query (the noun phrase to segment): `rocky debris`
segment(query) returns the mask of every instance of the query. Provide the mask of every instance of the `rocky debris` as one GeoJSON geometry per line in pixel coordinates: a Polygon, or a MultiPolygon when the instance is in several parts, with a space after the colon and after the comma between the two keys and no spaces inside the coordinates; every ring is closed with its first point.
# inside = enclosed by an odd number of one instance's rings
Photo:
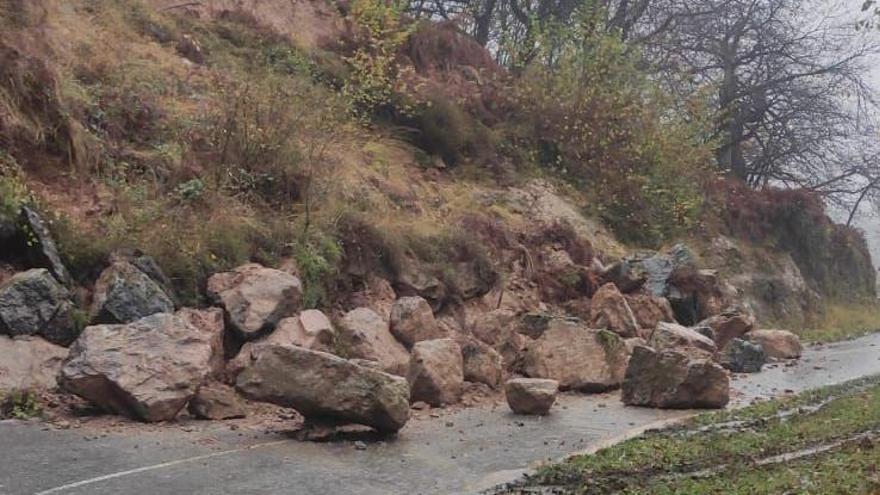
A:
{"type": "Polygon", "coordinates": [[[715,331],[711,327],[702,325],[698,325],[691,328],[692,330],[709,339],[715,342],[716,336],[715,331]]]}
{"type": "Polygon", "coordinates": [[[550,314],[533,312],[535,313],[528,313],[522,316],[519,327],[517,329],[518,332],[523,334],[532,339],[540,338],[549,327],[552,320],[557,317],[550,314]]]}
{"type": "Polygon", "coordinates": [[[210,420],[221,420],[246,417],[245,403],[230,386],[216,383],[211,383],[201,387],[193,398],[189,401],[188,410],[195,418],[210,420]]]}
{"type": "Polygon", "coordinates": [[[748,340],[760,345],[768,358],[783,359],[793,359],[801,357],[802,349],[799,337],[791,332],[784,330],[753,330],[746,335],[748,340]]]}
{"type": "Polygon", "coordinates": [[[351,307],[366,307],[371,309],[378,313],[384,319],[389,320],[394,302],[396,301],[397,297],[390,283],[386,280],[371,274],[366,274],[364,282],[364,287],[359,291],[355,292],[350,296],[349,301],[352,305],[351,307]]]}
{"type": "Polygon", "coordinates": [[[153,314],[174,312],[174,303],[162,287],[131,263],[124,261],[116,261],[104,270],[95,285],[93,302],[90,311],[90,321],[94,324],[128,323],[153,314]]]}
{"type": "Polygon", "coordinates": [[[444,275],[450,288],[455,295],[465,301],[482,296],[489,292],[497,280],[498,276],[490,264],[482,263],[478,260],[464,261],[453,263],[449,266],[444,275]]]}
{"type": "Polygon", "coordinates": [[[357,308],[345,314],[340,322],[339,335],[341,346],[346,350],[346,357],[365,359],[379,362],[386,372],[401,376],[406,374],[409,364],[410,357],[405,347],[393,337],[389,329],[389,325],[373,310],[366,308],[357,308]]]}
{"type": "Polygon", "coordinates": [[[720,278],[717,270],[711,270],[687,268],[675,270],[670,277],[667,297],[672,305],[678,321],[688,324],[694,324],[719,313],[736,301],[736,289],[731,285],[720,278]]]}
{"type": "Polygon", "coordinates": [[[528,349],[535,340],[525,335],[515,332],[509,334],[507,339],[494,347],[501,356],[504,369],[513,372],[520,372],[522,368],[525,354],[528,349]]]}
{"type": "Polygon", "coordinates": [[[412,348],[414,344],[420,341],[444,338],[449,335],[440,327],[435,319],[431,306],[425,299],[417,296],[399,298],[392,306],[390,321],[390,330],[395,337],[408,348],[412,348]]]}
{"type": "Polygon", "coordinates": [[[38,337],[26,337],[12,338],[5,336],[0,336],[0,397],[11,390],[48,390],[56,387],[56,377],[68,352],[66,348],[50,343],[38,337]]]}
{"type": "Polygon", "coordinates": [[[172,282],[165,274],[154,258],[137,249],[131,250],[121,250],[112,254],[110,258],[111,263],[119,261],[127,262],[134,266],[161,287],[168,296],[176,303],[173,286],[172,282]]]}
{"type": "Polygon", "coordinates": [[[722,349],[719,361],[723,367],[733,372],[742,373],[753,373],[760,372],[766,361],[766,355],[763,349],[760,345],[738,338],[734,338],[722,349]]]}
{"type": "MultiPolygon", "coordinates": [[[[670,302],[664,297],[655,296],[646,294],[631,294],[625,296],[626,300],[634,315],[639,328],[646,330],[648,334],[656,327],[658,323],[665,322],[675,323],[675,317],[670,302]]],[[[644,338],[649,335],[643,335],[644,338]]]]}
{"type": "Polygon", "coordinates": [[[523,378],[508,380],[505,385],[505,394],[508,405],[514,413],[528,415],[547,415],[555,402],[559,386],[557,381],[549,379],[523,378]]]}
{"type": "Polygon", "coordinates": [[[160,313],[126,324],[106,324],[87,327],[72,346],[59,375],[59,386],[107,410],[150,422],[172,420],[189,401],[210,372],[212,352],[210,337],[178,316],[160,313]]]}
{"type": "Polygon", "coordinates": [[[660,322],[648,340],[648,345],[659,351],[666,350],[676,350],[685,353],[694,357],[699,357],[712,358],[717,351],[717,348],[713,340],[689,328],[673,323],[660,322]]]}
{"type": "Polygon", "coordinates": [[[20,220],[28,238],[28,246],[27,255],[32,265],[48,269],[59,282],[68,287],[73,287],[73,282],[71,276],[62,261],[56,244],[46,223],[38,212],[30,206],[25,205],[21,207],[20,220]]]}
{"type": "Polygon", "coordinates": [[[233,272],[218,273],[209,278],[207,288],[208,295],[219,305],[223,307],[228,315],[227,322],[242,340],[255,340],[273,331],[277,323],[282,319],[296,314],[300,307],[302,298],[302,284],[298,278],[282,271],[264,267],[258,264],[248,264],[236,268],[233,272]]]}
{"type": "Polygon", "coordinates": [[[697,325],[711,328],[714,333],[714,339],[718,348],[721,349],[734,339],[740,338],[753,329],[756,323],[755,318],[749,314],[736,310],[730,310],[701,321],[697,325]]]}
{"type": "Polygon", "coordinates": [[[216,378],[221,377],[225,369],[226,364],[225,355],[225,324],[223,311],[218,308],[211,308],[202,310],[190,308],[182,308],[176,312],[176,315],[204,334],[208,339],[211,346],[212,355],[209,364],[211,376],[216,378]]]}
{"type": "Polygon", "coordinates": [[[489,312],[479,314],[474,320],[471,326],[472,332],[475,337],[490,345],[495,345],[505,341],[509,335],[514,331],[516,316],[514,311],[507,309],[496,309],[489,312]]]}
{"type": "Polygon", "coordinates": [[[599,273],[599,277],[602,281],[613,284],[622,292],[627,294],[641,289],[647,281],[647,275],[640,270],[636,270],[631,263],[625,260],[621,260],[613,263],[603,269],[599,273]]]}
{"type": "Polygon", "coordinates": [[[658,350],[645,346],[636,346],[629,362],[622,388],[622,401],[628,405],[667,408],[722,408],[729,402],[729,375],[721,366],[708,359],[693,359],[687,354],[672,349],[658,350]]]}
{"type": "Polygon", "coordinates": [[[77,330],[74,318],[74,307],[67,289],[63,286],[45,269],[32,269],[14,275],[0,285],[0,332],[12,336],[39,335],[56,344],[67,346],[77,338],[77,330]]]}
{"type": "Polygon", "coordinates": [[[614,332],[624,338],[637,337],[639,327],[635,317],[626,300],[614,284],[608,283],[599,288],[592,298],[590,323],[592,328],[606,329],[614,332]]]}
{"type": "Polygon", "coordinates": [[[622,339],[616,334],[608,331],[589,329],[581,325],[565,320],[554,320],[541,337],[529,345],[523,357],[523,374],[533,378],[547,378],[557,380],[562,390],[577,390],[589,392],[605,391],[619,386],[625,373],[627,357],[626,347],[622,339]]]}
{"type": "Polygon", "coordinates": [[[361,424],[372,427],[382,432],[396,432],[405,425],[409,418],[409,388],[405,379],[359,365],[330,354],[291,346],[261,344],[254,347],[254,361],[237,377],[236,388],[247,397],[255,400],[268,402],[295,409],[308,418],[333,419],[361,424]]]}
{"type": "Polygon", "coordinates": [[[410,296],[419,296],[427,300],[434,310],[439,310],[445,301],[448,295],[446,285],[422,266],[418,261],[412,260],[406,260],[401,264],[400,272],[397,277],[393,282],[393,286],[397,294],[403,297],[410,296]]]}
{"type": "Polygon", "coordinates": [[[503,360],[501,355],[493,348],[473,338],[469,338],[460,343],[463,361],[464,380],[473,383],[483,383],[494,389],[500,385],[503,374],[503,360]]]}
{"type": "Polygon", "coordinates": [[[422,401],[435,406],[454,404],[460,400],[463,389],[464,375],[462,352],[460,346],[452,339],[443,339],[429,340],[418,342],[413,346],[407,377],[410,387],[412,401],[422,401]]]}
{"type": "Polygon", "coordinates": [[[642,253],[633,255],[608,267],[602,275],[603,279],[613,282],[625,293],[629,293],[644,287],[648,294],[660,297],[667,296],[670,292],[670,278],[675,270],[695,266],[695,256],[688,247],[682,244],[677,244],[665,253],[642,253]]]}

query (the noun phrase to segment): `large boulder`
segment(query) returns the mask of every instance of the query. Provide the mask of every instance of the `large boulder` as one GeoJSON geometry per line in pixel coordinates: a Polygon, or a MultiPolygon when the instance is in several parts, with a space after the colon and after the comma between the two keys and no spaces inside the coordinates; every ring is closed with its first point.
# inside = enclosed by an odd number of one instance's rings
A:
{"type": "Polygon", "coordinates": [[[614,332],[624,338],[637,337],[639,326],[633,313],[626,300],[614,284],[609,283],[602,286],[594,295],[591,302],[590,322],[592,328],[606,329],[614,332]]]}
{"type": "Polygon", "coordinates": [[[713,340],[692,329],[673,323],[660,322],[657,326],[648,341],[648,345],[657,350],[675,350],[686,353],[692,356],[710,358],[717,352],[717,347],[713,340]]]}
{"type": "Polygon", "coordinates": [[[225,309],[230,326],[243,341],[255,340],[273,331],[280,320],[293,315],[300,309],[302,298],[302,284],[298,278],[288,273],[278,270],[264,267],[258,264],[246,264],[230,272],[218,273],[209,278],[207,288],[208,294],[214,302],[225,309]]]}
{"type": "Polygon", "coordinates": [[[200,331],[210,342],[212,354],[209,364],[211,375],[216,378],[222,376],[225,369],[226,361],[225,323],[223,311],[218,308],[210,308],[201,310],[192,308],[183,308],[174,313],[179,317],[196,329],[200,331]]]}
{"type": "Polygon", "coordinates": [[[753,329],[756,323],[755,318],[749,314],[735,310],[730,310],[708,318],[698,323],[697,326],[704,327],[708,327],[713,330],[717,347],[721,349],[734,339],[742,338],[747,333],[753,329]]]}
{"type": "Polygon", "coordinates": [[[761,345],[767,357],[778,359],[794,359],[800,357],[803,349],[799,337],[791,332],[784,330],[754,330],[746,335],[748,340],[757,344],[761,345]]]}
{"type": "Polygon", "coordinates": [[[457,403],[462,395],[464,376],[462,352],[460,347],[453,339],[438,339],[418,342],[413,348],[406,380],[410,383],[411,397],[412,402],[422,401],[432,405],[438,406],[457,403]]]}
{"type": "Polygon", "coordinates": [[[733,372],[742,373],[755,373],[760,371],[766,361],[766,355],[761,345],[741,339],[735,338],[724,347],[720,354],[719,362],[725,368],[733,372]]]}
{"type": "Polygon", "coordinates": [[[471,327],[472,334],[481,341],[490,345],[497,345],[506,340],[516,327],[516,313],[508,309],[495,309],[488,312],[480,312],[473,320],[471,327]]]}
{"type": "Polygon", "coordinates": [[[392,306],[390,321],[390,330],[395,337],[408,348],[412,348],[414,344],[420,341],[437,339],[447,337],[447,333],[440,327],[435,319],[431,306],[424,298],[417,296],[399,298],[392,306]]]}
{"type": "Polygon", "coordinates": [[[294,408],[308,418],[319,419],[330,419],[366,425],[383,432],[397,432],[409,420],[409,389],[406,380],[368,367],[364,367],[330,354],[291,346],[260,344],[255,347],[253,362],[237,377],[236,388],[248,398],[294,408]]]}
{"type": "Polygon", "coordinates": [[[52,344],[38,337],[26,337],[12,338],[5,336],[0,336],[0,397],[11,390],[45,390],[54,388],[56,384],[56,377],[68,352],[66,348],[52,344]]]}
{"type": "Polygon", "coordinates": [[[131,263],[124,261],[116,261],[104,270],[95,285],[93,301],[90,312],[90,321],[94,324],[128,323],[153,314],[174,312],[174,303],[162,287],[131,263]]]}
{"type": "Polygon", "coordinates": [[[67,289],[63,286],[45,269],[32,269],[14,275],[0,285],[0,332],[13,336],[39,335],[56,344],[67,346],[77,338],[77,330],[73,315],[74,307],[67,289]]]}
{"type": "Polygon", "coordinates": [[[188,404],[188,411],[197,418],[211,420],[222,420],[246,417],[245,403],[230,386],[217,383],[211,383],[201,387],[188,404]]]}
{"type": "Polygon", "coordinates": [[[655,296],[647,294],[633,294],[631,295],[626,295],[626,300],[634,315],[639,328],[643,330],[647,329],[647,334],[655,328],[657,324],[663,322],[675,322],[675,316],[671,305],[665,297],[655,296]]]}
{"type": "Polygon", "coordinates": [[[528,415],[544,415],[548,414],[556,399],[559,387],[558,381],[547,379],[525,378],[518,378],[507,381],[505,385],[505,395],[509,406],[514,413],[528,415]]]}
{"type": "Polygon", "coordinates": [[[409,363],[409,354],[404,346],[394,338],[389,329],[389,325],[373,310],[366,308],[357,308],[345,314],[340,323],[339,333],[340,347],[344,349],[346,357],[365,359],[379,362],[386,372],[401,376],[406,374],[409,363]]]}
{"type": "Polygon", "coordinates": [[[154,258],[137,249],[115,251],[110,258],[111,263],[119,261],[124,261],[130,263],[161,287],[169,297],[177,303],[175,299],[173,284],[168,276],[164,272],[154,258]]]}
{"type": "Polygon", "coordinates": [[[106,324],[87,327],[72,346],[59,375],[59,386],[107,410],[150,422],[172,420],[192,397],[211,371],[210,363],[213,352],[210,337],[180,317],[161,312],[127,324],[106,324]]]}
{"type": "Polygon", "coordinates": [[[604,391],[619,386],[625,373],[627,357],[627,350],[623,340],[616,334],[609,331],[590,329],[573,322],[559,319],[553,321],[541,337],[530,344],[523,357],[523,374],[535,378],[548,378],[558,381],[562,390],[578,390],[590,392],[604,391]]]}
{"type": "Polygon", "coordinates": [[[73,282],[71,276],[62,261],[56,244],[46,223],[38,212],[27,204],[21,207],[20,219],[27,236],[27,255],[32,265],[48,269],[57,280],[68,287],[73,287],[73,282]]]}
{"type": "Polygon", "coordinates": [[[688,354],[671,349],[658,350],[645,346],[636,346],[626,371],[626,376],[622,386],[622,401],[628,405],[662,408],[722,408],[729,402],[729,375],[721,366],[709,359],[692,359],[688,354]]]}
{"type": "Polygon", "coordinates": [[[500,385],[503,375],[503,358],[496,350],[484,343],[472,338],[466,338],[460,343],[463,361],[464,380],[473,383],[483,383],[494,389],[500,385]]]}

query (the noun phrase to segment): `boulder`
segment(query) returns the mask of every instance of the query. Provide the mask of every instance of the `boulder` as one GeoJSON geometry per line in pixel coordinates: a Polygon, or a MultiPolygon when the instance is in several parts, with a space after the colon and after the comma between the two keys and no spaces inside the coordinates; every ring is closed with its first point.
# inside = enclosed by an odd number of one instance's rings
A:
{"type": "Polygon", "coordinates": [[[408,348],[412,348],[414,344],[420,341],[437,339],[447,337],[447,333],[440,327],[435,319],[431,305],[424,299],[417,296],[399,298],[392,307],[390,319],[390,330],[395,337],[408,348]]]}
{"type": "Polygon", "coordinates": [[[421,401],[437,406],[456,403],[460,399],[463,389],[464,374],[462,352],[460,346],[453,340],[449,338],[423,341],[416,343],[412,351],[407,378],[410,385],[411,397],[412,402],[421,401]]]}
{"type": "Polygon", "coordinates": [[[495,345],[505,341],[509,334],[513,332],[515,327],[516,313],[508,309],[496,309],[491,311],[483,313],[479,313],[474,319],[471,328],[473,335],[485,343],[491,345],[495,345]]]}
{"type": "Polygon", "coordinates": [[[160,313],[173,313],[175,308],[173,302],[163,288],[132,264],[125,261],[116,261],[104,270],[95,285],[93,302],[90,311],[90,321],[95,324],[129,323],[150,315],[160,313]]]}
{"type": "Polygon", "coordinates": [[[729,375],[721,366],[708,359],[693,359],[686,353],[671,349],[658,350],[645,346],[636,346],[628,365],[622,387],[622,400],[627,405],[667,408],[722,408],[729,402],[729,375]]]}
{"type": "Polygon", "coordinates": [[[541,337],[530,344],[523,357],[523,374],[533,378],[547,378],[557,380],[561,390],[577,390],[591,392],[603,391],[615,388],[620,385],[626,369],[627,351],[623,340],[615,333],[603,330],[588,329],[581,325],[566,320],[554,320],[541,337]]]}
{"type": "Polygon", "coordinates": [[[14,390],[46,390],[55,388],[57,375],[68,352],[66,348],[50,343],[38,337],[24,337],[12,338],[5,336],[0,336],[0,396],[14,390]]]}
{"type": "Polygon", "coordinates": [[[77,330],[74,318],[74,307],[67,289],[63,286],[45,269],[32,269],[14,275],[0,285],[0,332],[13,336],[39,335],[56,344],[67,346],[77,338],[77,330]]]}
{"type": "Polygon", "coordinates": [[[210,420],[221,420],[246,417],[245,403],[230,386],[216,383],[211,383],[201,387],[188,404],[188,410],[195,418],[210,420]]]}
{"type": "Polygon", "coordinates": [[[366,425],[383,432],[397,432],[409,420],[409,389],[406,380],[380,371],[358,365],[334,355],[293,346],[282,346],[270,344],[255,345],[253,363],[238,376],[236,388],[247,397],[255,400],[268,402],[295,409],[308,418],[330,419],[366,425]]]}
{"type": "Polygon", "coordinates": [[[501,356],[504,369],[513,372],[521,372],[526,352],[534,340],[523,334],[515,332],[513,332],[508,335],[507,339],[494,347],[501,356]]]}
{"type": "Polygon", "coordinates": [[[404,346],[394,338],[389,329],[389,325],[375,312],[367,308],[357,308],[345,314],[340,322],[339,335],[341,346],[345,351],[346,357],[357,358],[378,361],[386,372],[401,376],[405,376],[409,363],[409,354],[404,346]]]}
{"type": "Polygon", "coordinates": [[[204,334],[205,337],[209,339],[212,354],[209,364],[212,377],[216,378],[221,377],[225,369],[226,364],[225,345],[225,324],[223,311],[218,308],[211,308],[202,310],[190,308],[183,308],[174,313],[179,317],[204,334]]]}
{"type": "Polygon", "coordinates": [[[639,326],[635,317],[626,300],[614,284],[609,283],[602,286],[594,295],[591,302],[590,324],[592,328],[605,329],[612,331],[624,338],[638,337],[639,326]]]}
{"type": "Polygon", "coordinates": [[[215,274],[208,279],[207,293],[215,303],[223,307],[227,314],[227,320],[232,330],[244,341],[255,340],[273,331],[280,320],[296,314],[302,303],[302,284],[298,278],[282,271],[264,267],[258,264],[248,264],[238,267],[234,271],[215,274]]]}
{"type": "Polygon", "coordinates": [[[665,297],[656,296],[645,294],[634,294],[630,295],[626,295],[626,300],[634,315],[639,328],[646,329],[648,334],[661,322],[675,322],[675,316],[671,305],[665,297]]]}
{"type": "Polygon", "coordinates": [[[209,374],[212,348],[209,336],[180,317],[170,314],[158,313],[127,324],[106,324],[87,327],[72,346],[59,375],[59,386],[107,410],[149,422],[172,420],[193,396],[209,374]]]}
{"type": "Polygon", "coordinates": [[[121,250],[113,253],[110,259],[111,263],[119,261],[124,261],[130,263],[161,287],[169,297],[176,303],[173,286],[172,282],[165,274],[154,258],[137,249],[131,250],[121,250]]]}
{"type": "Polygon", "coordinates": [[[742,373],[754,373],[759,372],[766,361],[766,355],[760,345],[738,338],[736,338],[731,341],[722,349],[719,361],[723,367],[733,372],[742,373]]]}
{"type": "Polygon", "coordinates": [[[494,389],[500,385],[503,374],[503,358],[495,349],[473,338],[469,338],[459,343],[461,348],[463,363],[464,380],[473,383],[483,383],[494,389]]]}
{"type": "Polygon", "coordinates": [[[514,413],[528,415],[544,415],[548,414],[556,399],[560,384],[556,380],[528,378],[518,378],[507,381],[505,385],[505,395],[509,406],[514,413]]]}
{"type": "Polygon", "coordinates": [[[390,319],[391,310],[397,297],[390,283],[385,279],[369,273],[363,276],[363,287],[358,291],[351,294],[348,301],[353,305],[350,307],[366,307],[372,309],[382,316],[386,320],[390,319]]]}
{"type": "Polygon", "coordinates": [[[701,357],[710,358],[717,352],[717,348],[713,340],[703,335],[692,329],[673,323],[660,322],[657,326],[648,341],[648,345],[659,351],[668,349],[675,350],[686,353],[694,357],[701,357]]]}
{"type": "Polygon", "coordinates": [[[756,323],[755,318],[749,314],[735,310],[725,312],[708,318],[698,323],[697,326],[703,326],[711,328],[715,335],[714,339],[718,348],[721,349],[734,339],[742,338],[747,333],[753,329],[756,323]]]}
{"type": "Polygon", "coordinates": [[[68,287],[73,287],[73,282],[71,276],[62,261],[56,244],[46,223],[38,212],[27,204],[21,207],[21,222],[28,235],[27,250],[28,257],[32,265],[48,269],[59,282],[68,287]]]}
{"type": "Polygon", "coordinates": [[[393,282],[394,291],[401,296],[420,296],[429,302],[433,309],[439,310],[446,300],[448,295],[446,285],[439,279],[430,273],[419,261],[410,259],[405,259],[401,265],[397,278],[393,282]]]}
{"type": "Polygon", "coordinates": [[[799,337],[790,331],[782,330],[755,330],[748,333],[746,336],[748,340],[760,345],[768,358],[783,359],[794,359],[800,357],[803,349],[799,337]]]}

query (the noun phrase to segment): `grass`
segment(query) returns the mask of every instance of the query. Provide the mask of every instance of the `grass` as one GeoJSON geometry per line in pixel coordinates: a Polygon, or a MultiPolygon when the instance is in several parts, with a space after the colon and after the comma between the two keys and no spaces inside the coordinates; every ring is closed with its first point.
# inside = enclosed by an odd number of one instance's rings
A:
{"type": "Polygon", "coordinates": [[[880,330],[880,304],[850,304],[828,303],[824,316],[819,324],[815,325],[816,328],[805,329],[798,333],[802,340],[810,342],[830,342],[844,340],[858,337],[880,330]]]}
{"type": "Polygon", "coordinates": [[[544,488],[553,489],[552,493],[625,493],[629,494],[702,493],[756,494],[761,493],[877,493],[880,487],[877,471],[880,449],[861,437],[880,435],[880,376],[805,393],[792,398],[771,401],[735,411],[725,411],[698,416],[681,426],[647,434],[587,456],[579,456],[562,463],[546,467],[520,484],[505,488],[501,493],[531,493],[544,488]],[[767,462],[774,456],[807,452],[811,449],[825,446],[828,450],[784,462],[767,462]]]}

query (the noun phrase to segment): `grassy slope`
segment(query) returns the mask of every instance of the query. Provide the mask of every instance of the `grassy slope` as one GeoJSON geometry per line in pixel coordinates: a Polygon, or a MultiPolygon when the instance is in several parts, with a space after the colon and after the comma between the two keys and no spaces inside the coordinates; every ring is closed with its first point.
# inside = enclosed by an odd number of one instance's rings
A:
{"type": "Polygon", "coordinates": [[[614,493],[647,494],[683,493],[696,494],[713,493],[746,494],[808,493],[823,494],[835,493],[866,494],[880,492],[880,479],[877,469],[880,458],[880,446],[874,446],[880,431],[880,377],[873,377],[842,385],[805,393],[797,397],[758,404],[744,409],[702,415],[679,427],[647,434],[601,451],[594,455],[575,457],[563,463],[547,467],[518,486],[506,488],[502,493],[614,493]],[[774,460],[775,456],[795,455],[792,459],[774,460]],[[810,454],[812,448],[828,449],[810,454]]]}

